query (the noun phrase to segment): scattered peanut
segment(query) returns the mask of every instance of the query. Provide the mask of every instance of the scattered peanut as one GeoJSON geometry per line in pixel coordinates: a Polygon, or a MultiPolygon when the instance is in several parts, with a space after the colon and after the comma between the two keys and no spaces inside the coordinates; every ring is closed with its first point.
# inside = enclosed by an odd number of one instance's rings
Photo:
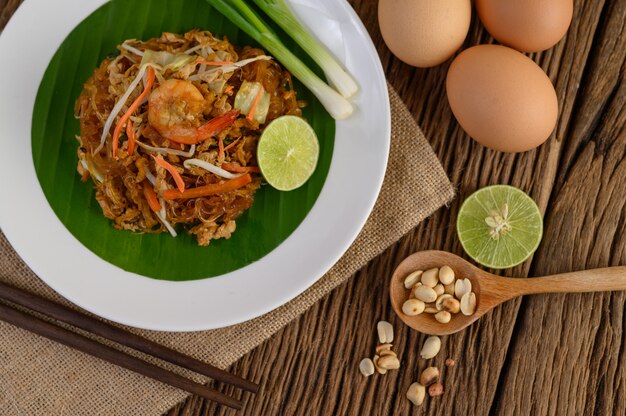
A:
{"type": "Polygon", "coordinates": [[[424,400],[425,396],[425,387],[419,383],[415,382],[410,385],[407,391],[406,395],[407,399],[411,401],[414,405],[418,406],[422,404],[424,400]]]}
{"type": "Polygon", "coordinates": [[[444,285],[444,292],[445,294],[454,295],[455,284],[454,283],[450,283],[452,284],[444,285]]]}
{"type": "Polygon", "coordinates": [[[420,353],[420,356],[425,359],[433,358],[439,353],[441,346],[441,341],[439,337],[435,336],[431,336],[426,339],[424,344],[420,353]]]}
{"type": "Polygon", "coordinates": [[[380,355],[380,352],[387,350],[389,350],[392,348],[392,344],[388,343],[383,343],[385,344],[379,344],[376,348],[376,354],[380,355]]]}
{"type": "Polygon", "coordinates": [[[435,318],[438,322],[443,323],[449,323],[451,319],[451,315],[450,312],[446,311],[441,311],[436,314],[435,313],[435,318]]]}
{"type": "Polygon", "coordinates": [[[429,395],[432,397],[440,396],[444,393],[444,389],[442,384],[440,383],[436,383],[429,386],[428,391],[429,395]]]}
{"type": "Polygon", "coordinates": [[[417,299],[409,299],[403,303],[402,309],[403,313],[408,316],[415,316],[420,314],[424,311],[425,307],[425,303],[421,300],[417,299]]]}
{"type": "Polygon", "coordinates": [[[396,353],[394,351],[388,350],[383,350],[378,354],[381,358],[382,357],[389,355],[392,356],[397,357],[396,353]]]}
{"type": "Polygon", "coordinates": [[[377,329],[379,340],[381,344],[394,342],[393,341],[394,334],[393,327],[389,322],[385,321],[379,321],[377,325],[377,329]]]}
{"type": "Polygon", "coordinates": [[[383,375],[387,373],[387,369],[382,368],[378,365],[378,361],[380,357],[377,355],[376,354],[372,360],[376,370],[379,374],[383,375]]]}
{"type": "Polygon", "coordinates": [[[432,287],[429,287],[424,284],[424,285],[416,287],[414,291],[415,297],[420,300],[426,303],[434,302],[437,298],[437,294],[432,287]]]}
{"type": "Polygon", "coordinates": [[[435,268],[425,271],[422,275],[421,280],[422,284],[431,288],[435,287],[439,281],[439,277],[438,276],[439,272],[439,268],[435,268]]]}
{"type": "Polygon", "coordinates": [[[475,311],[476,307],[476,297],[474,292],[471,292],[464,294],[461,300],[460,307],[462,313],[467,316],[473,315],[475,311]]]}
{"type": "Polygon", "coordinates": [[[442,284],[447,285],[448,285],[454,282],[455,278],[455,274],[451,267],[450,267],[446,265],[439,270],[439,279],[442,284]]]}
{"type": "Polygon", "coordinates": [[[428,367],[421,373],[419,381],[423,386],[428,386],[438,381],[440,373],[437,367],[428,367]]]}
{"type": "Polygon", "coordinates": [[[400,363],[398,359],[395,355],[390,355],[380,356],[377,361],[377,366],[383,369],[388,370],[394,370],[399,369],[400,365],[400,363]]]}
{"type": "Polygon", "coordinates": [[[438,296],[440,296],[444,294],[445,292],[445,290],[443,285],[439,283],[433,289],[437,295],[438,296]]]}
{"type": "Polygon", "coordinates": [[[360,373],[366,377],[367,377],[373,374],[374,374],[375,370],[374,365],[371,359],[367,358],[364,359],[360,361],[359,367],[360,373]]]}
{"type": "MultiPolygon", "coordinates": [[[[382,375],[386,374],[389,370],[396,370],[400,368],[400,362],[396,354],[392,349],[393,333],[393,327],[389,322],[379,321],[377,325],[377,332],[380,343],[376,347],[376,354],[373,359],[365,358],[359,362],[359,371],[364,377],[368,377],[377,372],[382,375]]],[[[415,382],[410,385],[405,396],[415,405],[421,405],[425,398],[426,390],[431,397],[436,397],[444,394],[444,386],[439,382],[440,370],[436,367],[432,366],[424,369],[420,375],[419,382],[415,382]]],[[[435,303],[431,301],[428,305],[417,299],[409,299],[418,303],[423,310],[431,308],[436,311],[435,318],[440,322],[448,323],[452,317],[449,311],[443,309],[446,301],[458,301],[448,294],[441,294],[435,303]]],[[[426,340],[420,352],[420,356],[425,359],[434,358],[439,352],[441,348],[441,339],[436,336],[430,336],[426,340]]],[[[461,304],[470,304],[473,296],[475,308],[475,293],[466,293],[461,304]]],[[[448,357],[445,361],[446,366],[451,367],[455,365],[455,361],[448,357]]],[[[405,304],[409,304],[408,300],[405,304]]]]}
{"type": "Polygon", "coordinates": [[[376,353],[372,359],[366,358],[359,363],[359,370],[365,377],[372,375],[375,371],[382,375],[387,373],[390,369],[394,370],[400,368],[400,362],[396,354],[392,349],[392,343],[394,336],[393,326],[388,321],[379,321],[377,324],[377,334],[379,339],[379,343],[375,348],[376,353]]]}
{"type": "Polygon", "coordinates": [[[471,282],[469,279],[458,279],[455,283],[455,295],[457,299],[461,300],[463,296],[464,295],[472,291],[472,287],[471,282]]]}
{"type": "Polygon", "coordinates": [[[419,282],[423,271],[419,270],[409,274],[405,279],[404,281],[404,285],[406,289],[412,289],[415,284],[419,282]]]}

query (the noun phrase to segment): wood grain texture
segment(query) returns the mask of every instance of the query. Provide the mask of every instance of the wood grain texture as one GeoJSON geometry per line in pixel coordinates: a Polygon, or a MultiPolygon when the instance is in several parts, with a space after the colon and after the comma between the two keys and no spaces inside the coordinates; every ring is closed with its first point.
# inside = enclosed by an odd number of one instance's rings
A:
{"type": "Polygon", "coordinates": [[[6,25],[8,21],[13,14],[17,8],[22,2],[24,0],[0,0],[0,29],[3,29],[6,25]]]}
{"type": "MultiPolygon", "coordinates": [[[[444,81],[449,62],[429,70],[410,68],[390,55],[377,28],[377,2],[355,0],[351,2],[364,22],[378,48],[387,77],[398,90],[426,134],[458,190],[459,199],[423,223],[299,319],[235,364],[234,370],[262,380],[262,393],[245,405],[244,415],[397,415],[417,413],[403,395],[427,363],[417,357],[426,336],[407,330],[391,313],[386,284],[395,267],[411,252],[427,249],[443,249],[462,254],[453,224],[461,201],[478,187],[498,183],[517,185],[535,198],[546,217],[545,238],[534,259],[508,272],[510,276],[543,275],[595,267],[626,264],[626,184],[624,130],[624,87],[626,0],[590,2],[576,1],[573,23],[565,39],[548,51],[530,55],[548,74],[555,85],[560,105],[559,123],[549,142],[536,150],[519,155],[507,155],[487,150],[468,139],[454,120],[446,103],[444,81]],[[402,370],[363,380],[356,370],[360,358],[372,355],[375,344],[375,324],[378,319],[390,319],[397,329],[395,348],[402,360],[402,370]]],[[[545,414],[624,415],[626,386],[624,292],[611,294],[537,295],[506,303],[461,333],[443,338],[442,353],[430,362],[443,369],[444,397],[427,400],[418,413],[430,415],[545,414]],[[457,359],[457,365],[449,369],[442,365],[446,357],[457,359]]],[[[225,409],[193,399],[171,411],[169,416],[229,414],[225,409]]],[[[493,41],[475,17],[465,46],[493,41]]]]}
{"type": "MultiPolygon", "coordinates": [[[[388,281],[395,267],[408,255],[418,250],[437,249],[463,254],[453,225],[461,202],[478,187],[498,183],[515,185],[532,195],[545,215],[545,237],[533,260],[505,273],[517,277],[544,275],[626,263],[626,88],[624,80],[626,65],[626,0],[575,1],[573,22],[565,39],[546,52],[529,55],[546,71],[555,86],[561,107],[557,128],[548,142],[537,150],[514,156],[488,150],[469,139],[454,120],[445,98],[445,77],[450,61],[431,69],[413,69],[392,56],[385,46],[377,26],[377,1],[350,0],[376,44],[388,79],[395,86],[427,136],[458,191],[458,199],[436,213],[299,318],[235,364],[231,370],[262,385],[257,396],[243,395],[244,411],[237,413],[195,397],[171,410],[168,416],[231,415],[411,415],[626,415],[626,334],[625,293],[530,296],[508,302],[458,334],[443,337],[442,353],[431,361],[420,360],[418,352],[426,337],[407,328],[394,316],[388,296],[388,281]],[[376,343],[375,323],[386,318],[397,328],[394,348],[402,362],[401,370],[365,379],[358,373],[358,361],[373,354],[376,343]],[[418,378],[420,370],[431,364],[441,368],[446,393],[416,409],[403,397],[408,386],[418,378]],[[442,365],[448,356],[458,362],[450,369],[442,365]]],[[[494,42],[475,16],[465,46],[494,42]]],[[[4,25],[21,0],[0,0],[0,28],[4,25]]]]}
{"type": "MultiPolygon", "coordinates": [[[[390,281],[389,289],[392,307],[398,316],[405,324],[421,333],[440,336],[454,334],[470,325],[501,304],[519,296],[531,294],[596,292],[605,291],[626,291],[626,266],[617,266],[576,271],[529,279],[523,279],[499,276],[479,268],[459,256],[445,251],[425,250],[413,254],[404,259],[394,271],[390,281]],[[471,283],[471,291],[476,295],[477,307],[473,314],[467,316],[461,313],[453,315],[451,321],[444,324],[434,319],[434,315],[426,312],[413,316],[406,316],[402,310],[403,304],[411,295],[413,288],[407,289],[404,284],[406,277],[417,270],[427,270],[449,265],[454,271],[457,278],[468,279],[471,283]]],[[[462,298],[457,297],[461,302],[461,311],[463,308],[462,298]]],[[[415,290],[415,297],[419,298],[415,290]]]]}

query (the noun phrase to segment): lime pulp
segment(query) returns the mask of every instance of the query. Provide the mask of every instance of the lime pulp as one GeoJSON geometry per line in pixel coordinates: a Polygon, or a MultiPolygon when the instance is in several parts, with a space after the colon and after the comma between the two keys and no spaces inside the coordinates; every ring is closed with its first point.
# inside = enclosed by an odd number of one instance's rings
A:
{"type": "Polygon", "coordinates": [[[539,245],[543,234],[543,220],[537,204],[525,193],[517,188],[506,185],[496,185],[483,188],[470,195],[463,203],[460,209],[457,220],[457,232],[461,243],[466,253],[474,260],[484,266],[495,269],[503,269],[515,266],[525,261],[535,252],[539,245]]]}
{"type": "Polygon", "coordinates": [[[266,181],[275,188],[282,191],[289,191],[300,187],[309,179],[315,170],[319,156],[319,143],[314,130],[304,119],[296,116],[282,116],[271,122],[264,130],[259,141],[257,152],[257,160],[262,173],[266,181]]]}

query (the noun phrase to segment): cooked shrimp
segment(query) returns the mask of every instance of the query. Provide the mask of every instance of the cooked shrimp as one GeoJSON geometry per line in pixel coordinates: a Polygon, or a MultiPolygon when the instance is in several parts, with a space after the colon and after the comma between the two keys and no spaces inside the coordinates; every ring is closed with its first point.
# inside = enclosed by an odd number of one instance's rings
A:
{"type": "Polygon", "coordinates": [[[215,118],[198,128],[196,120],[200,118],[206,106],[206,102],[202,94],[191,82],[177,79],[169,79],[163,83],[151,93],[149,100],[148,115],[149,124],[157,130],[164,138],[178,143],[189,144],[196,144],[213,136],[233,123],[240,111],[230,111],[215,118]]]}

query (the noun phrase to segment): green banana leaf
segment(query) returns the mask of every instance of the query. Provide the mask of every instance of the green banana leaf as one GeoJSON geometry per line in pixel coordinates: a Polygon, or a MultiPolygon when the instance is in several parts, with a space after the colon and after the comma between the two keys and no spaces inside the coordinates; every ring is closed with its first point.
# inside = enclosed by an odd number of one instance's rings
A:
{"type": "MultiPolygon", "coordinates": [[[[95,198],[92,183],[82,183],[76,171],[78,143],[74,137],[79,133],[79,123],[74,117],[74,102],[81,92],[83,84],[106,56],[116,54],[116,46],[128,38],[145,39],[159,36],[163,32],[183,33],[196,28],[207,30],[218,36],[226,36],[234,45],[258,45],[203,0],[114,0],[105,4],[84,20],[64,41],[52,59],[41,82],[35,103],[32,127],[33,159],[39,181],[50,206],[69,231],[85,246],[103,259],[125,270],[151,278],[178,281],[208,278],[236,270],[262,258],[284,241],[300,224],[318,198],[328,172],[332,156],[335,132],[335,122],[310,92],[296,82],[299,98],[308,101],[303,117],[314,127],[320,140],[320,159],[314,175],[303,187],[291,192],[279,192],[266,185],[257,192],[253,206],[237,222],[237,230],[230,239],[213,241],[209,247],[198,247],[194,238],[178,227],[179,237],[173,238],[168,234],[139,234],[114,229],[109,220],[104,217],[95,198]]],[[[320,75],[320,70],[293,41],[276,27],[284,43],[320,75]]]]}

